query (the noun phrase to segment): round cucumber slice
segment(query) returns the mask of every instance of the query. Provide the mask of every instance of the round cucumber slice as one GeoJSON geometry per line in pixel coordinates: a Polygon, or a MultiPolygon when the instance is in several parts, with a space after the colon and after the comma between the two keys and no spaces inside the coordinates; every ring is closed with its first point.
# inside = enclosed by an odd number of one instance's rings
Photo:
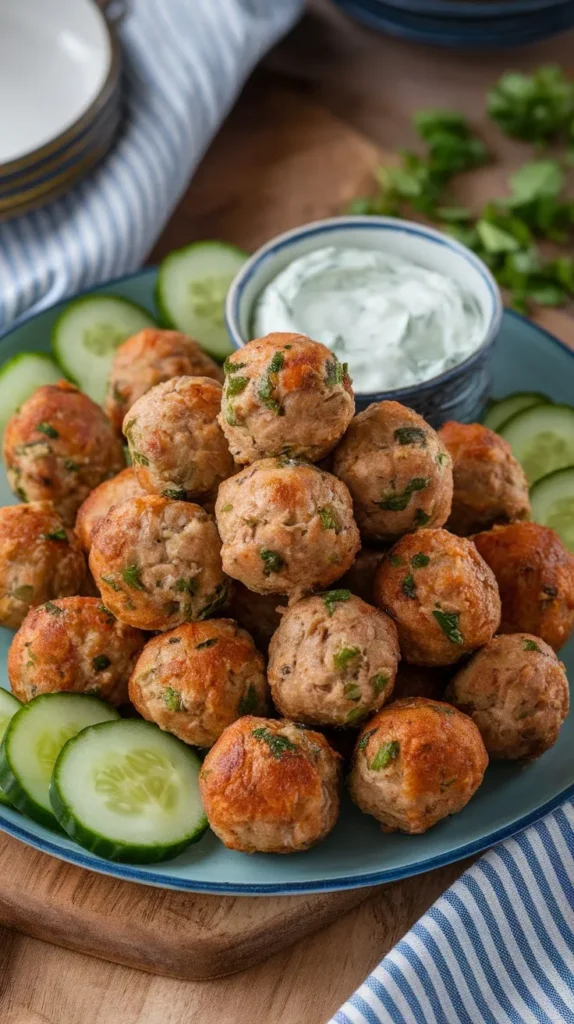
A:
{"type": "MultiPolygon", "coordinates": [[[[3,737],[7,727],[11,719],[14,715],[22,706],[21,702],[10,692],[0,687],[0,742],[3,737]]],[[[0,790],[0,803],[8,804],[9,802],[0,790]]]]}
{"type": "Polygon", "coordinates": [[[574,407],[563,405],[541,404],[517,413],[500,428],[499,433],[511,446],[514,455],[523,467],[530,485],[551,472],[574,464],[574,407]]]}
{"type": "Polygon", "coordinates": [[[102,294],[94,294],[71,301],[59,316],[52,329],[52,347],[56,358],[66,375],[97,403],[102,403],[105,396],[107,380],[116,349],[127,338],[145,328],[157,326],[156,321],[147,310],[123,298],[102,294]]]}
{"type": "Polygon", "coordinates": [[[544,395],[537,393],[518,392],[499,400],[494,400],[490,405],[483,419],[485,426],[496,432],[512,417],[519,412],[531,407],[542,404],[548,404],[550,400],[544,395]]]}
{"type": "Polygon", "coordinates": [[[53,384],[62,379],[63,374],[61,369],[51,357],[41,353],[23,352],[8,360],[0,369],[0,433],[2,435],[9,419],[30,395],[42,385],[53,384]]]}
{"type": "Polygon", "coordinates": [[[88,726],[120,718],[117,711],[97,698],[87,695],[64,693],[52,693],[38,696],[18,710],[9,722],[0,749],[0,789],[12,805],[44,826],[53,829],[58,827],[50,804],[49,787],[53,767],[60,750],[67,740],[88,726]]]}
{"type": "Polygon", "coordinates": [[[530,497],[533,517],[536,522],[554,529],[558,533],[567,549],[574,553],[574,465],[554,472],[538,480],[531,489],[530,497]]]}
{"type": "Polygon", "coordinates": [[[157,305],[166,324],[188,334],[199,342],[200,346],[215,359],[222,361],[233,351],[225,325],[224,308],[226,294],[233,279],[249,255],[233,245],[215,241],[206,241],[192,244],[171,253],[160,263],[156,294],[157,305]]]}
{"type": "Polygon", "coordinates": [[[55,764],[50,791],[54,813],[68,835],[86,849],[106,859],[131,863],[151,863],[175,857],[190,844],[199,840],[207,828],[207,820],[201,801],[198,778],[201,762],[195,753],[179,740],[155,726],[141,720],[125,719],[93,726],[84,730],[65,744],[55,764]]]}

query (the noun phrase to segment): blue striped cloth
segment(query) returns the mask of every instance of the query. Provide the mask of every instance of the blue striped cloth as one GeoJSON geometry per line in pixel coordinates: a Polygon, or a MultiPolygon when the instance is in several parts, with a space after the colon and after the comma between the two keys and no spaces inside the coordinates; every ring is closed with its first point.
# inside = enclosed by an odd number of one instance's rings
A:
{"type": "Polygon", "coordinates": [[[443,895],[377,967],[328,1024],[560,1024],[574,1024],[574,802],[570,801],[535,825],[486,853],[443,895]]]}
{"type": "Polygon", "coordinates": [[[302,10],[303,0],[131,0],[128,15],[118,28],[127,69],[127,121],[120,140],[103,165],[63,198],[39,210],[0,226],[0,334],[31,310],[41,310],[67,295],[136,269],[146,258],[249,72],[268,48],[290,27],[302,10]]]}

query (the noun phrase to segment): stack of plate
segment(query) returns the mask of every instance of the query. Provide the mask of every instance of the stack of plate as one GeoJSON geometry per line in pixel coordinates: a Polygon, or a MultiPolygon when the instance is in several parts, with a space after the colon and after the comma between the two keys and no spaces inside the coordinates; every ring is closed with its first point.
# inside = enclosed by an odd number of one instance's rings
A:
{"type": "Polygon", "coordinates": [[[390,34],[416,41],[441,46],[480,48],[505,47],[532,42],[551,36],[574,26],[574,0],[482,0],[335,0],[339,7],[362,23],[390,34]]]}
{"type": "Polygon", "coordinates": [[[19,215],[61,195],[91,170],[107,153],[117,132],[121,117],[120,58],[118,45],[103,14],[93,0],[0,0],[0,221],[19,215]]]}

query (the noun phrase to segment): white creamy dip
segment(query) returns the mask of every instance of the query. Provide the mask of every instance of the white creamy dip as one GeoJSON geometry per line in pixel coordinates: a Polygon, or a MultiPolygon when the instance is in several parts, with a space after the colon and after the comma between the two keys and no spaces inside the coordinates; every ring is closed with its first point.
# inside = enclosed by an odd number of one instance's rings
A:
{"type": "Polygon", "coordinates": [[[482,311],[476,299],[449,277],[391,254],[366,249],[325,247],[294,260],[266,286],[256,303],[253,325],[254,337],[277,331],[287,331],[305,334],[329,347],[341,361],[347,362],[356,393],[391,390],[425,381],[460,363],[478,348],[483,339],[485,326],[482,311]]]}

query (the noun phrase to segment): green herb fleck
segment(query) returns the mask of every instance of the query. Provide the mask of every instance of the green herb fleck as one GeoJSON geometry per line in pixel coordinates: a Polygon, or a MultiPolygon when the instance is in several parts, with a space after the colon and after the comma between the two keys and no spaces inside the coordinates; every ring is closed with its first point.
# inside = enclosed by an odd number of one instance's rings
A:
{"type": "Polygon", "coordinates": [[[101,575],[100,577],[101,581],[107,585],[115,592],[121,592],[122,588],[111,575],[101,575]]]}
{"type": "Polygon", "coordinates": [[[186,593],[193,596],[197,591],[197,582],[195,578],[179,578],[174,585],[174,590],[179,593],[186,593]]]}
{"type": "Polygon", "coordinates": [[[336,608],[337,603],[349,601],[352,597],[351,592],[347,589],[334,589],[318,595],[322,597],[324,604],[330,618],[332,616],[336,608]]]}
{"type": "Polygon", "coordinates": [[[402,511],[406,509],[413,494],[426,488],[430,482],[428,478],[413,478],[402,493],[389,495],[385,497],[380,501],[375,503],[383,510],[392,511],[402,511]]]}
{"type": "Polygon", "coordinates": [[[419,445],[423,447],[427,447],[427,435],[423,429],[409,426],[395,429],[394,434],[394,438],[402,446],[414,444],[419,445]]]}
{"type": "Polygon", "coordinates": [[[130,453],[133,462],[137,464],[141,465],[145,467],[149,466],[149,460],[146,456],[139,452],[132,449],[130,453]]]}
{"type": "Polygon", "coordinates": [[[261,549],[259,553],[264,565],[264,576],[267,577],[274,573],[279,573],[285,566],[285,561],[281,554],[270,549],[261,549]]]}
{"type": "Polygon", "coordinates": [[[277,375],[284,365],[284,356],[282,352],[276,352],[273,357],[266,372],[261,379],[258,390],[258,396],[261,402],[269,409],[277,414],[281,414],[282,410],[279,402],[272,397],[274,389],[278,382],[277,375]]]}
{"type": "Polygon", "coordinates": [[[378,771],[387,767],[391,762],[397,758],[400,750],[400,746],[399,742],[393,740],[382,745],[379,749],[374,757],[371,761],[369,768],[374,771],[378,771]]]}
{"type": "Polygon", "coordinates": [[[42,534],[41,537],[46,540],[60,541],[67,542],[68,538],[66,531],[63,527],[58,530],[50,533],[42,534]]]}
{"type": "Polygon", "coordinates": [[[231,426],[237,426],[237,421],[231,404],[227,403],[225,407],[225,411],[224,413],[226,422],[231,426]]]}
{"type": "Polygon", "coordinates": [[[34,589],[32,585],[20,585],[14,589],[13,594],[15,598],[24,602],[28,603],[32,600],[34,593],[34,589]]]}
{"type": "Polygon", "coordinates": [[[416,586],[414,577],[412,573],[410,573],[403,579],[401,588],[404,595],[408,598],[412,599],[416,598],[416,586]]]}
{"type": "Polygon", "coordinates": [[[427,525],[431,518],[430,514],[426,513],[423,509],[417,508],[415,511],[414,520],[416,527],[423,527],[427,525]]]}
{"type": "Polygon", "coordinates": [[[200,619],[205,619],[210,617],[226,602],[228,595],[227,584],[219,584],[216,588],[210,601],[206,604],[201,612],[197,617],[200,619]]]}
{"type": "Polygon", "coordinates": [[[78,471],[80,467],[79,464],[68,458],[64,462],[64,466],[66,470],[70,472],[74,472],[78,471]]]}
{"type": "Polygon", "coordinates": [[[328,387],[333,387],[342,383],[345,373],[345,368],[335,356],[333,359],[327,360],[326,365],[325,385],[328,387]]]}
{"type": "Polygon", "coordinates": [[[104,670],[110,666],[111,662],[108,656],[104,654],[95,656],[92,660],[92,665],[95,672],[100,672],[104,670]]]}
{"type": "Polygon", "coordinates": [[[16,495],[23,501],[27,503],[28,499],[27,493],[22,486],[17,486],[15,490],[16,495]]]}
{"type": "Polygon", "coordinates": [[[290,752],[295,752],[299,749],[287,737],[273,732],[265,727],[259,727],[252,731],[252,735],[257,739],[266,743],[268,746],[272,755],[275,759],[280,760],[285,753],[290,752]]]}
{"type": "Polygon", "coordinates": [[[389,559],[391,566],[395,567],[399,567],[405,565],[404,560],[401,556],[397,555],[389,555],[389,559]]]}
{"type": "Polygon", "coordinates": [[[334,656],[334,668],[339,671],[344,671],[349,663],[361,655],[361,648],[354,646],[356,647],[342,647],[334,656]]]}
{"type": "Polygon", "coordinates": [[[246,692],[239,701],[238,712],[240,716],[250,715],[257,710],[258,704],[258,696],[255,687],[250,683],[246,692]]]}
{"type": "Polygon", "coordinates": [[[46,612],[54,616],[60,616],[64,614],[62,609],[60,608],[52,602],[49,601],[45,603],[44,608],[46,612]]]}
{"type": "Polygon", "coordinates": [[[355,683],[346,683],[343,688],[344,696],[347,700],[356,701],[361,700],[361,690],[359,685],[355,683]]]}
{"type": "Polygon", "coordinates": [[[227,374],[232,374],[237,372],[241,369],[245,368],[246,363],[237,362],[233,362],[231,356],[227,356],[224,362],[224,372],[227,374]]]}
{"type": "Polygon", "coordinates": [[[464,639],[459,627],[460,613],[456,612],[448,613],[438,609],[434,609],[433,615],[442,630],[450,642],[457,645],[463,645],[464,639]]]}
{"type": "Polygon", "coordinates": [[[196,645],[195,649],[198,650],[205,649],[209,648],[213,646],[218,642],[216,638],[210,638],[196,645]]]}
{"type": "Polygon", "coordinates": [[[165,705],[168,710],[174,712],[178,712],[182,710],[182,701],[180,692],[169,686],[168,686],[163,693],[162,698],[165,705]]]}
{"type": "Polygon", "coordinates": [[[364,750],[368,743],[369,738],[377,732],[376,726],[375,728],[368,730],[360,739],[357,744],[357,750],[364,750]]]}
{"type": "Polygon", "coordinates": [[[44,434],[52,439],[58,439],[60,435],[54,427],[48,423],[44,422],[40,422],[36,427],[37,431],[44,434]]]}
{"type": "Polygon", "coordinates": [[[379,696],[387,686],[389,682],[389,676],[381,673],[378,673],[370,679],[370,684],[374,692],[375,696],[379,696]]]}
{"type": "Polygon", "coordinates": [[[112,612],[101,602],[97,606],[97,610],[103,614],[104,614],[110,618],[115,618],[112,612]]]}
{"type": "Polygon", "coordinates": [[[439,452],[437,456],[436,455],[436,460],[439,466],[443,466],[448,463],[449,457],[447,453],[443,452],[439,452]]]}
{"type": "Polygon", "coordinates": [[[145,587],[141,579],[141,568],[136,564],[134,563],[127,566],[121,571],[121,575],[125,583],[134,589],[141,591],[145,591],[145,587]]]}
{"type": "Polygon", "coordinates": [[[168,640],[169,644],[177,644],[181,642],[181,638],[179,637],[172,637],[168,640]]]}
{"type": "Polygon", "coordinates": [[[423,553],[424,552],[420,552],[411,557],[411,565],[415,568],[419,568],[426,567],[430,561],[430,557],[423,553]]]}
{"type": "Polygon", "coordinates": [[[233,510],[233,506],[230,502],[224,506],[223,507],[221,511],[225,513],[229,512],[233,510]]]}
{"type": "Polygon", "coordinates": [[[455,715],[455,709],[444,705],[438,704],[431,704],[427,706],[433,711],[440,714],[447,715],[455,715]]]}
{"type": "Polygon", "coordinates": [[[232,377],[227,381],[226,388],[226,393],[229,398],[237,396],[245,390],[249,383],[249,378],[240,376],[238,377],[232,377]]]}
{"type": "Polygon", "coordinates": [[[523,642],[523,649],[526,651],[535,651],[542,654],[541,649],[538,644],[534,641],[526,638],[523,642]]]}
{"type": "Polygon", "coordinates": [[[182,489],[169,489],[169,488],[162,491],[162,496],[172,500],[186,500],[186,491],[182,489]]]}
{"type": "Polygon", "coordinates": [[[365,717],[368,713],[368,708],[360,706],[356,706],[347,713],[346,718],[346,723],[352,723],[356,722],[365,717]]]}
{"type": "Polygon", "coordinates": [[[325,530],[333,529],[336,533],[339,533],[341,528],[338,520],[330,507],[321,507],[318,511],[321,522],[321,526],[325,530]]]}

